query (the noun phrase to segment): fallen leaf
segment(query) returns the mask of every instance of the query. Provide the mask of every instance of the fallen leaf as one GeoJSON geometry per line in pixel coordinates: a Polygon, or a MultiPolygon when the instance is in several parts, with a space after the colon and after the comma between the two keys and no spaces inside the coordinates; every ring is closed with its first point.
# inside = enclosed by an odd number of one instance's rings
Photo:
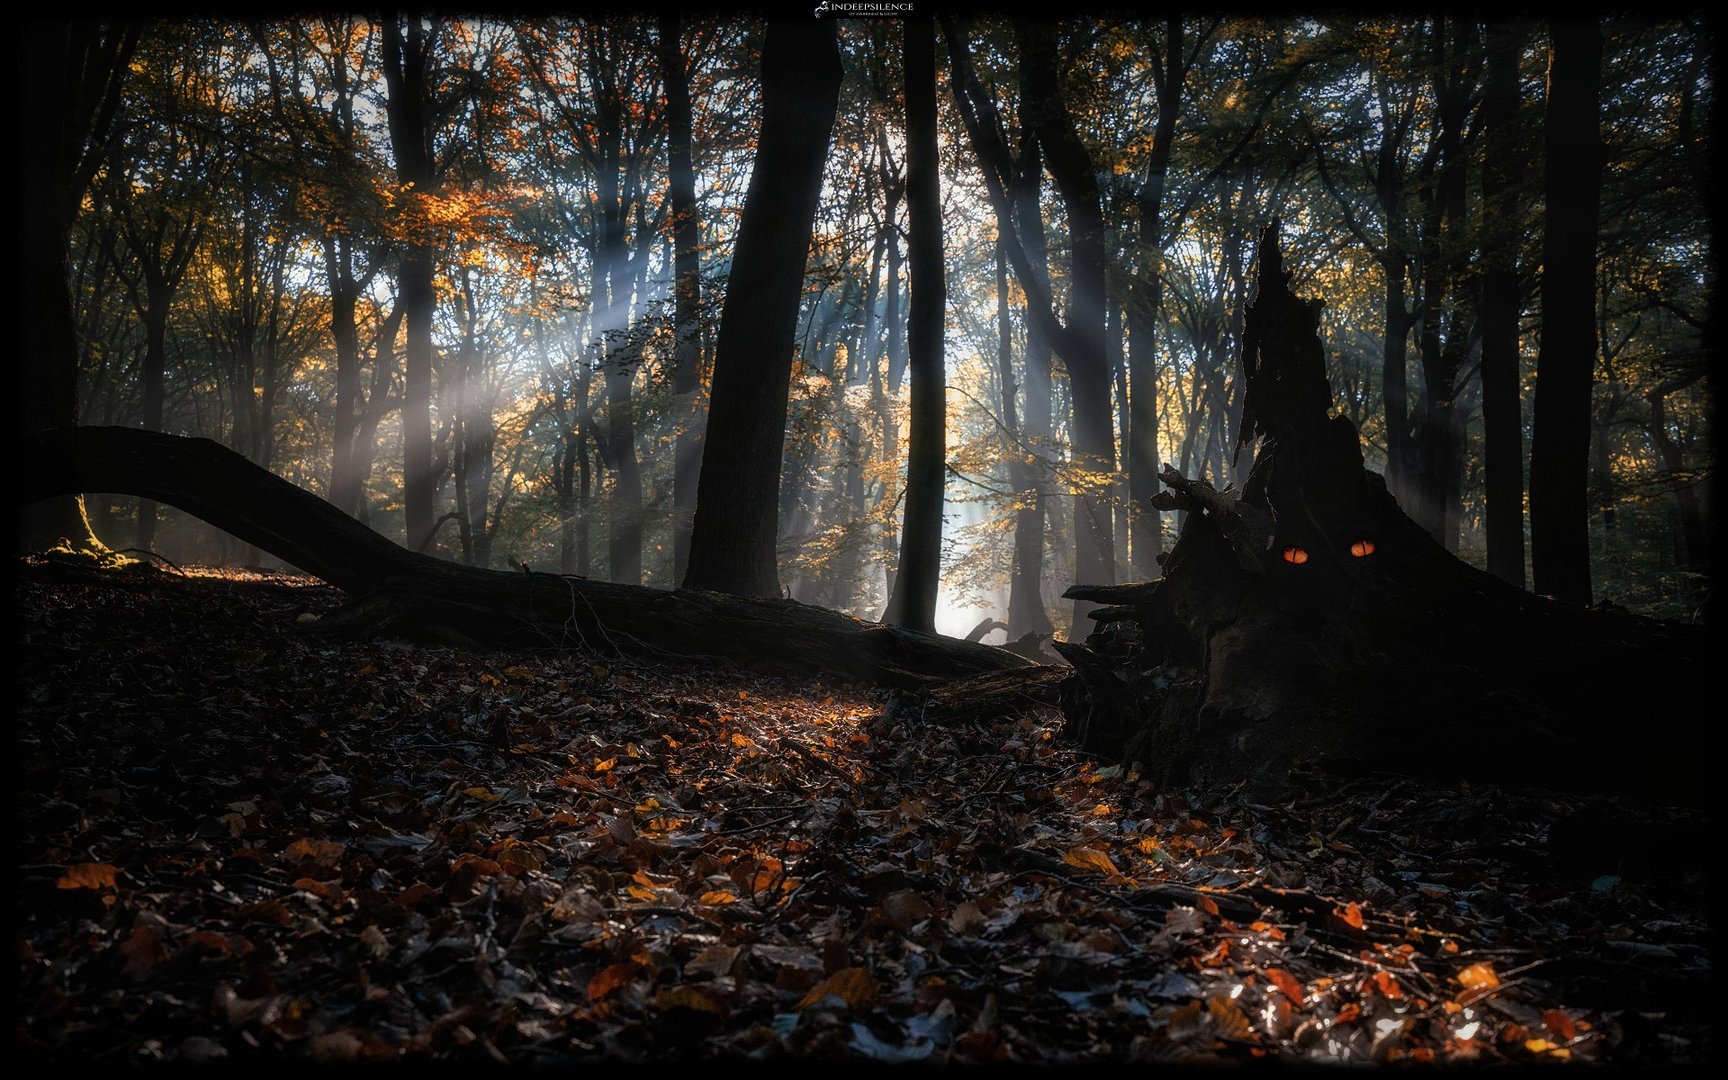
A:
{"type": "Polygon", "coordinates": [[[507,839],[499,853],[498,862],[503,869],[520,877],[531,871],[542,870],[542,860],[534,848],[530,845],[514,839],[507,839]]]}
{"type": "Polygon", "coordinates": [[[912,890],[901,890],[888,895],[882,902],[880,908],[883,914],[894,927],[902,932],[909,930],[912,926],[932,915],[930,905],[918,894],[912,890]]]}
{"type": "Polygon", "coordinates": [[[1251,1041],[1256,1037],[1247,1016],[1226,994],[1215,994],[1207,999],[1207,1010],[1217,1024],[1223,1037],[1239,1041],[1251,1041]]]}
{"type": "Polygon", "coordinates": [[[56,886],[59,890],[116,888],[117,867],[104,863],[86,863],[67,867],[57,880],[56,886]]]}
{"type": "Polygon", "coordinates": [[[1335,913],[1345,924],[1355,929],[1364,929],[1365,923],[1359,904],[1352,901],[1347,907],[1340,909],[1334,909],[1335,913]]]}
{"type": "Polygon", "coordinates": [[[1559,1009],[1549,1008],[1542,1013],[1542,1023],[1552,1033],[1564,1041],[1569,1042],[1576,1038],[1578,1034],[1578,1026],[1569,1015],[1559,1009]]]}
{"type": "Polygon", "coordinates": [[[1361,1014],[1360,1006],[1352,1001],[1340,1008],[1335,1018],[1335,1023],[1341,1024],[1351,1022],[1359,1018],[1361,1014]]]}
{"type": "Polygon", "coordinates": [[[1289,972],[1281,968],[1268,968],[1264,973],[1268,980],[1287,998],[1294,1004],[1299,1005],[1303,1003],[1305,996],[1300,982],[1289,972]]]}
{"type": "Polygon", "coordinates": [[[1386,971],[1376,971],[1373,976],[1374,982],[1380,993],[1390,1001],[1401,1000],[1404,996],[1402,990],[1393,974],[1386,971]]]}
{"type": "Polygon", "coordinates": [[[1063,862],[1071,866],[1112,876],[1119,876],[1119,871],[1108,854],[1096,848],[1078,846],[1068,850],[1063,857],[1063,862]]]}
{"type": "Polygon", "coordinates": [[[289,844],[282,853],[282,858],[288,862],[308,861],[321,865],[336,865],[340,860],[345,849],[345,845],[339,842],[306,838],[300,838],[289,844]]]}
{"type": "Polygon", "coordinates": [[[134,927],[127,939],[117,947],[126,958],[124,973],[128,978],[143,979],[161,970],[171,958],[160,931],[153,925],[141,924],[134,927]]]}
{"type": "Polygon", "coordinates": [[[976,903],[968,900],[956,906],[949,919],[950,929],[957,934],[967,934],[976,929],[987,924],[988,920],[976,903]]]}
{"type": "Polygon", "coordinates": [[[682,984],[675,986],[662,988],[655,994],[654,1003],[657,1010],[665,1012],[675,1008],[685,1008],[716,1016],[723,1016],[723,1007],[720,1002],[702,988],[688,984],[682,984]]]}
{"type": "Polygon", "coordinates": [[[859,967],[847,967],[836,972],[812,987],[795,1008],[802,1010],[818,1003],[830,996],[840,997],[854,1011],[866,1008],[874,1002],[879,990],[879,983],[866,969],[859,967]]]}
{"type": "Polygon", "coordinates": [[[721,890],[711,890],[703,893],[698,897],[698,902],[707,905],[719,905],[736,903],[738,899],[734,894],[721,890]]]}
{"type": "Polygon", "coordinates": [[[638,963],[626,962],[611,965],[603,969],[588,981],[587,992],[591,1002],[598,1002],[634,979],[642,970],[638,963]]]}
{"type": "Polygon", "coordinates": [[[684,965],[685,974],[706,973],[718,978],[730,974],[740,952],[740,947],[717,944],[706,946],[684,965]]]}
{"type": "Polygon", "coordinates": [[[1476,991],[1491,989],[1499,986],[1500,982],[1490,963],[1484,961],[1471,965],[1460,971],[1456,978],[1467,990],[1476,991]]]}

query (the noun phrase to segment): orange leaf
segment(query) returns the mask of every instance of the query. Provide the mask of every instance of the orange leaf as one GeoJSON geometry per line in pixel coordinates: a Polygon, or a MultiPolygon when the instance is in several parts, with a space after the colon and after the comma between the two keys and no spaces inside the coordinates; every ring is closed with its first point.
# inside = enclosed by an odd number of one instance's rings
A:
{"type": "Polygon", "coordinates": [[[1457,975],[1457,980],[1469,990],[1484,990],[1498,987],[1501,983],[1489,962],[1479,962],[1464,969],[1457,975]]]}
{"type": "Polygon", "coordinates": [[[66,868],[56,883],[57,888],[68,890],[81,888],[88,889],[115,888],[117,868],[112,865],[104,863],[85,863],[66,868]]]}
{"type": "Polygon", "coordinates": [[[282,858],[288,861],[309,861],[323,865],[335,865],[340,859],[346,846],[339,842],[300,837],[283,849],[282,858]]]}
{"type": "Polygon", "coordinates": [[[519,876],[542,868],[542,862],[537,852],[529,845],[516,840],[506,840],[498,858],[499,863],[503,869],[519,876]]]}
{"type": "Polygon", "coordinates": [[[1077,868],[1094,871],[1112,876],[1119,876],[1119,872],[1108,854],[1096,848],[1082,847],[1075,847],[1066,852],[1063,857],[1063,862],[1077,868]]]}
{"type": "Polygon", "coordinates": [[[1395,977],[1388,971],[1377,971],[1374,975],[1374,981],[1381,994],[1389,1000],[1399,1000],[1405,997],[1395,977]]]}
{"type": "Polygon", "coordinates": [[[601,773],[606,772],[614,768],[617,763],[617,757],[613,756],[596,762],[592,769],[596,773],[601,773]]]}
{"type": "Polygon", "coordinates": [[[687,983],[675,986],[662,988],[655,995],[654,1002],[656,1009],[662,1012],[681,1007],[718,1016],[722,1015],[722,1006],[713,997],[703,990],[687,983]]]}
{"type": "Polygon", "coordinates": [[[591,1002],[598,1002],[621,987],[629,983],[641,970],[638,964],[626,962],[611,965],[601,970],[589,980],[587,991],[591,1002]]]}
{"type": "Polygon", "coordinates": [[[1264,973],[1270,982],[1293,1003],[1298,1005],[1302,1004],[1304,997],[1302,985],[1292,974],[1282,968],[1269,968],[1264,973]]]}
{"type": "Polygon", "coordinates": [[[815,1005],[830,995],[840,997],[854,1011],[866,1008],[875,1000],[879,990],[879,983],[866,969],[859,967],[848,967],[834,973],[810,989],[796,1007],[802,1009],[815,1005]]]}
{"type": "Polygon", "coordinates": [[[1198,907],[1214,917],[1219,916],[1220,910],[1215,902],[1211,898],[1201,894],[1196,897],[1196,903],[1198,907]]]}
{"type": "Polygon", "coordinates": [[[1551,1008],[1543,1012],[1542,1017],[1543,1025],[1552,1033],[1565,1041],[1570,1041],[1576,1038],[1578,1033],[1578,1027],[1571,1017],[1561,1010],[1551,1008]]]}
{"type": "Polygon", "coordinates": [[[142,923],[133,929],[127,939],[117,947],[126,958],[124,972],[128,977],[143,978],[163,968],[169,961],[169,953],[159,930],[153,926],[142,923]]]}
{"type": "Polygon", "coordinates": [[[1344,923],[1353,928],[1359,930],[1364,928],[1365,924],[1360,907],[1356,902],[1351,902],[1348,906],[1342,909],[1335,909],[1335,912],[1344,923]]]}
{"type": "Polygon", "coordinates": [[[738,898],[732,893],[720,890],[711,890],[701,894],[698,899],[699,903],[707,905],[720,905],[736,903],[738,898]]]}
{"type": "Polygon", "coordinates": [[[1351,1002],[1340,1008],[1335,1019],[1336,1023],[1347,1023],[1356,1020],[1361,1014],[1361,1010],[1358,1004],[1351,1002]]]}
{"type": "Polygon", "coordinates": [[[1239,1007],[1224,994],[1215,994],[1208,998],[1207,1009],[1217,1025],[1223,1037],[1240,1041],[1247,1041],[1254,1039],[1254,1033],[1248,1018],[1239,1007]]]}

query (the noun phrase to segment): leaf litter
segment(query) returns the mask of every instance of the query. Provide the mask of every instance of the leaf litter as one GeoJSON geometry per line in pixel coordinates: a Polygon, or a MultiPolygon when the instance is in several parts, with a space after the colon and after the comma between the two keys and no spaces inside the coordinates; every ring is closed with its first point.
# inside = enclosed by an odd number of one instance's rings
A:
{"type": "Polygon", "coordinates": [[[1037,705],[1003,716],[927,724],[908,699],[854,686],[581,653],[482,652],[394,641],[344,642],[307,633],[295,617],[336,607],[340,594],[299,575],[130,569],[101,572],[22,561],[17,589],[20,669],[16,745],[18,969],[16,1047],[28,1060],[131,1062],[625,1062],[680,1058],[1061,1064],[1213,1061],[1682,1064],[1708,1061],[1714,1004],[1704,891],[1707,833],[1699,815],[1545,792],[1375,777],[1297,777],[1311,797],[1273,807],[1232,788],[1155,791],[1135,767],[1089,761],[1063,742],[1059,713],[1037,705]]]}

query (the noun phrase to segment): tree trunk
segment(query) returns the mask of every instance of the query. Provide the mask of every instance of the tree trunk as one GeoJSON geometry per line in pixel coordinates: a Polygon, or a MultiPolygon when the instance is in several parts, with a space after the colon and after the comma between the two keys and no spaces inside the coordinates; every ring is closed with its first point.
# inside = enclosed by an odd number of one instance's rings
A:
{"type": "MultiPolygon", "coordinates": [[[[20,85],[27,97],[17,112],[21,137],[15,142],[21,279],[19,294],[23,357],[14,386],[14,430],[19,436],[77,422],[78,342],[68,284],[67,247],[77,211],[101,158],[139,33],[137,25],[29,20],[20,32],[20,85]]],[[[24,509],[17,521],[16,546],[23,551],[55,546],[62,538],[89,545],[91,531],[75,498],[65,497],[24,509]]],[[[26,471],[37,465],[26,458],[26,471]]]]}
{"type": "Polygon", "coordinates": [[[1602,148],[1599,132],[1601,33],[1596,21],[1550,20],[1551,46],[1544,139],[1546,204],[1543,235],[1542,312],[1532,430],[1530,492],[1532,582],[1536,592],[1576,603],[1589,603],[1592,593],[1588,538],[1588,457],[1593,379],[1597,352],[1595,287],[1602,148]]]}
{"type": "MultiPolygon", "coordinates": [[[[1083,488],[1075,497],[1075,581],[1108,583],[1114,581],[1113,543],[1107,479],[1115,459],[1110,399],[1110,372],[1104,346],[1105,232],[1096,173],[1062,97],[1056,60],[1056,44],[1049,27],[1018,23],[1017,36],[1028,65],[1027,89],[1031,96],[1028,113],[1067,213],[1071,255],[1069,307],[1066,326],[1074,347],[1064,353],[1070,377],[1073,441],[1083,488]]],[[[1093,605],[1076,599],[1069,638],[1082,637],[1082,622],[1093,605]]]]}
{"type": "Polygon", "coordinates": [[[1514,127],[1518,103],[1518,63],[1527,34],[1523,23],[1491,22],[1488,34],[1487,81],[1483,106],[1486,144],[1483,178],[1481,356],[1487,570],[1496,576],[1522,588],[1525,582],[1523,503],[1522,397],[1520,383],[1518,248],[1523,168],[1514,127]]]}
{"type": "Polygon", "coordinates": [[[946,293],[938,158],[934,24],[928,18],[914,18],[903,23],[906,108],[909,300],[908,307],[908,343],[911,378],[910,426],[905,507],[898,573],[883,621],[933,633],[940,580],[946,455],[946,434],[944,330],[946,293]]]}
{"type": "Polygon", "coordinates": [[[1127,314],[1129,341],[1128,359],[1130,387],[1128,473],[1132,571],[1135,578],[1147,581],[1160,575],[1158,558],[1163,552],[1160,514],[1150,503],[1158,488],[1157,335],[1163,300],[1163,251],[1162,206],[1185,78],[1183,17],[1173,14],[1166,19],[1165,52],[1157,81],[1158,115],[1145,177],[1136,195],[1140,268],[1136,275],[1127,314]]]}
{"type": "Polygon", "coordinates": [[[1333,403],[1317,331],[1320,304],[1290,295],[1273,227],[1261,242],[1258,290],[1244,332],[1248,381],[1244,424],[1263,439],[1245,488],[1225,493],[1166,469],[1160,503],[1190,511],[1159,582],[1070,590],[1111,606],[1094,613],[1099,626],[1083,646],[1059,645],[1077,670],[1062,692],[1071,732],[1089,750],[1157,764],[1165,780],[1247,778],[1270,799],[1284,794],[1290,768],[1311,765],[1346,774],[1366,769],[1496,782],[1624,792],[1668,802],[1695,802],[1705,797],[1708,756],[1698,754],[1708,646],[1705,629],[1586,609],[1524,592],[1457,559],[1400,510],[1379,476],[1364,469],[1357,429],[1345,416],[1328,416],[1333,403]]]}
{"type": "MultiPolygon", "coordinates": [[[[405,313],[406,335],[404,396],[402,400],[404,541],[413,550],[426,550],[433,541],[437,479],[434,473],[431,421],[432,381],[432,335],[436,301],[434,286],[434,252],[425,238],[407,245],[399,264],[399,302],[405,313]]],[[[384,72],[388,89],[387,114],[399,181],[417,195],[430,195],[436,182],[433,153],[428,80],[428,42],[418,16],[406,16],[408,31],[404,34],[399,15],[383,19],[384,72]]]]}
{"type": "Polygon", "coordinates": [[[677,16],[662,16],[659,31],[660,64],[667,97],[668,180],[673,248],[675,341],[673,391],[679,406],[674,452],[673,505],[674,581],[683,581],[688,565],[691,524],[695,506],[701,451],[699,395],[700,385],[700,222],[696,204],[693,159],[692,113],[687,68],[680,43],[681,23],[677,16]]]}
{"type": "Polygon", "coordinates": [[[354,595],[351,603],[313,626],[334,633],[410,636],[472,646],[486,643],[690,659],[707,664],[718,658],[764,672],[857,679],[896,687],[919,687],[931,680],[1025,667],[1025,660],[1002,649],[860,620],[798,603],[683,590],[669,591],[542,573],[493,571],[452,563],[399,547],[305,490],[261,469],[216,442],[120,428],[62,428],[30,437],[28,448],[48,465],[23,481],[23,502],[99,489],[134,494],[170,503],[354,595]]]}
{"type": "Polygon", "coordinates": [[[685,587],[754,596],[778,596],[776,499],[784,440],[793,343],[801,291],[829,137],[837,109],[841,67],[833,21],[770,22],[762,62],[763,122],[724,303],[685,587]]]}

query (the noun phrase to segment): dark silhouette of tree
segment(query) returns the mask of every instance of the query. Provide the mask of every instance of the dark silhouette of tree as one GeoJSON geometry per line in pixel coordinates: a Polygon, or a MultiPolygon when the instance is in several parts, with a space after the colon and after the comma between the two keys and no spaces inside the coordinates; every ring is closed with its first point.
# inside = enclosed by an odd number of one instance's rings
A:
{"type": "Polygon", "coordinates": [[[911,387],[906,497],[898,571],[884,621],[932,633],[940,579],[946,449],[944,316],[946,295],[938,155],[934,24],[923,17],[905,21],[903,45],[906,106],[909,300],[907,331],[911,387]]]}
{"type": "MultiPolygon", "coordinates": [[[[419,552],[431,546],[435,531],[436,477],[433,464],[431,413],[433,381],[432,333],[436,302],[434,283],[436,250],[430,238],[418,229],[402,250],[398,266],[399,303],[403,310],[406,333],[404,390],[402,403],[404,536],[406,546],[419,552]]],[[[437,121],[431,83],[435,31],[419,16],[389,16],[382,21],[383,68],[388,89],[387,113],[398,178],[411,207],[436,193],[438,171],[433,141],[437,121]]]]}
{"type": "Polygon", "coordinates": [[[1518,256],[1522,220],[1523,143],[1515,124],[1519,101],[1519,59],[1529,32],[1525,24],[1515,21],[1494,21],[1487,28],[1486,82],[1483,101],[1484,155],[1481,242],[1481,371],[1484,426],[1485,526],[1487,570],[1521,588],[1525,582],[1523,530],[1523,437],[1521,406],[1519,333],[1520,295],[1518,256]]]}
{"type": "MultiPolygon", "coordinates": [[[[1047,167],[1064,204],[1070,249],[1069,291],[1066,323],[1069,340],[1056,346],[1068,366],[1073,411],[1072,438],[1083,485],[1075,500],[1075,581],[1109,583],[1115,580],[1111,518],[1106,480],[1115,459],[1110,399],[1110,365],[1105,352],[1105,308],[1106,236],[1097,174],[1089,152],[1079,138],[1061,90],[1056,37],[1049,27],[1022,21],[1016,25],[1019,44],[1028,61],[1026,112],[1033,128],[1037,131],[1047,167]]],[[[1070,638],[1084,637],[1091,603],[1076,599],[1070,638]]]]}
{"type": "Polygon", "coordinates": [[[1595,313],[1598,219],[1601,192],[1602,148],[1599,126],[1602,36],[1596,21],[1550,20],[1551,45],[1544,138],[1545,199],[1540,329],[1531,449],[1530,496],[1532,584],[1536,592],[1580,604],[1592,599],[1588,535],[1588,473],[1593,378],[1598,344],[1595,313]]]}
{"type": "Polygon", "coordinates": [[[682,23],[677,16],[665,16],[659,23],[659,58],[666,99],[669,195],[673,246],[675,351],[673,389],[678,401],[689,406],[678,416],[674,455],[674,523],[673,528],[674,580],[682,580],[688,565],[691,521],[694,512],[701,455],[700,417],[695,407],[700,375],[700,222],[696,204],[692,146],[693,138],[689,78],[681,41],[682,23]]]}
{"type": "Polygon", "coordinates": [[[776,558],[778,490],[798,307],[829,136],[835,119],[842,74],[834,22],[826,20],[769,21],[762,57],[762,124],[721,317],[713,384],[685,587],[756,596],[780,595],[776,558]]]}
{"type": "MultiPolygon", "coordinates": [[[[19,111],[21,137],[16,145],[19,192],[18,216],[22,261],[19,300],[24,317],[15,402],[14,430],[21,434],[77,422],[78,345],[68,287],[68,240],[80,203],[97,172],[120,100],[123,82],[140,33],[135,24],[63,23],[29,20],[18,35],[19,78],[43,96],[19,111]]],[[[80,539],[88,535],[75,500],[66,496],[27,510],[20,518],[19,546],[29,550],[50,546],[61,538],[80,539]]]]}

